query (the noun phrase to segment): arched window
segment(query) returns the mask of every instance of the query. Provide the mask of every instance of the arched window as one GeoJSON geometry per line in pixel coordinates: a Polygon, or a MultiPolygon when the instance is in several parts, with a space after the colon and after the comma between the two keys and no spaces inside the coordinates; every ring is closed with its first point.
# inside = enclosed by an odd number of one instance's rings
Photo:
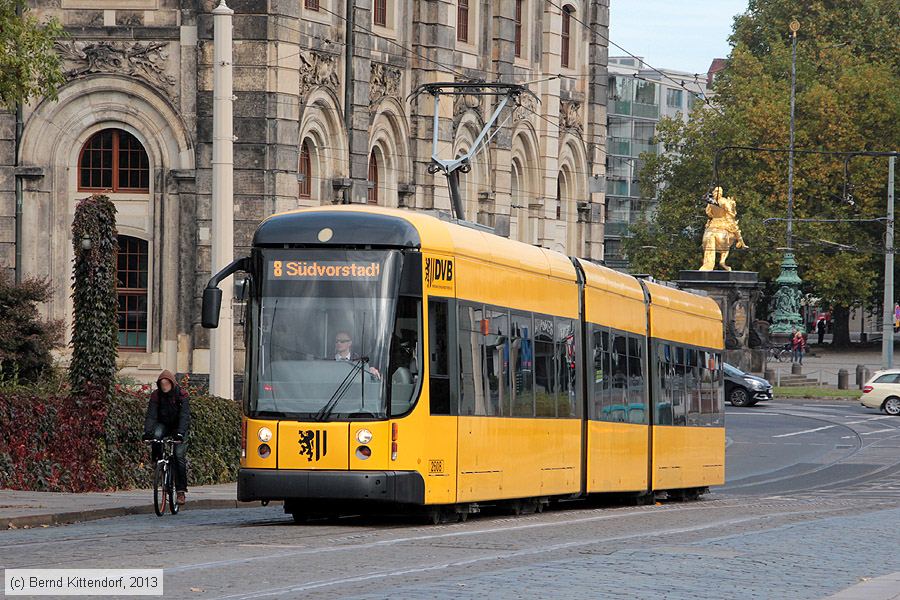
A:
{"type": "Polygon", "coordinates": [[[515,0],[515,16],[514,20],[515,26],[515,57],[522,57],[522,34],[523,8],[524,0],[515,0]]]}
{"type": "Polygon", "coordinates": [[[385,27],[387,23],[387,0],[374,0],[373,5],[373,23],[378,26],[385,27]]]}
{"type": "Polygon", "coordinates": [[[373,149],[370,155],[368,170],[368,191],[367,200],[368,204],[378,204],[379,170],[377,157],[375,149],[373,149]]]}
{"type": "Polygon", "coordinates": [[[529,205],[530,199],[523,190],[523,184],[526,178],[523,173],[523,168],[518,158],[512,160],[511,179],[511,204],[517,207],[517,240],[527,243],[532,243],[532,237],[530,224],[529,205]]]}
{"type": "Polygon", "coordinates": [[[570,36],[571,30],[571,14],[575,10],[569,5],[563,6],[562,17],[561,52],[561,65],[568,68],[570,66],[571,56],[570,57],[571,51],[570,36]]]}
{"type": "Polygon", "coordinates": [[[556,220],[560,220],[562,211],[561,212],[562,202],[562,182],[563,174],[559,172],[557,180],[556,207],[556,220]]]}
{"type": "Polygon", "coordinates": [[[79,157],[78,186],[79,191],[108,192],[149,192],[149,180],[150,176],[148,155],[139,141],[131,133],[118,129],[107,129],[94,134],[83,146],[79,157]]]}
{"type": "Polygon", "coordinates": [[[306,199],[311,198],[312,182],[312,169],[309,143],[308,139],[304,139],[300,149],[298,165],[299,197],[306,199]]]}
{"type": "Polygon", "coordinates": [[[118,332],[119,347],[123,349],[138,350],[146,350],[148,325],[148,265],[149,259],[148,242],[131,236],[118,235],[118,256],[117,260],[118,332]]]}
{"type": "Polygon", "coordinates": [[[469,37],[468,33],[469,29],[469,0],[458,0],[457,13],[457,41],[468,43],[469,37]]]}

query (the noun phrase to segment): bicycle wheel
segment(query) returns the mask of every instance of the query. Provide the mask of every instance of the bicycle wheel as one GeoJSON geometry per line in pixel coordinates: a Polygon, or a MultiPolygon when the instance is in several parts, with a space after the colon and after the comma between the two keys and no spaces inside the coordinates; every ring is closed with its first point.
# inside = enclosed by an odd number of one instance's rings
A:
{"type": "Polygon", "coordinates": [[[165,513],[167,501],[166,487],[167,465],[166,461],[158,461],[154,473],[154,508],[157,516],[163,516],[165,513]]]}
{"type": "Polygon", "coordinates": [[[176,515],[179,511],[180,507],[176,501],[176,494],[174,482],[174,464],[167,469],[166,482],[166,488],[169,506],[170,511],[172,515],[176,515]]]}

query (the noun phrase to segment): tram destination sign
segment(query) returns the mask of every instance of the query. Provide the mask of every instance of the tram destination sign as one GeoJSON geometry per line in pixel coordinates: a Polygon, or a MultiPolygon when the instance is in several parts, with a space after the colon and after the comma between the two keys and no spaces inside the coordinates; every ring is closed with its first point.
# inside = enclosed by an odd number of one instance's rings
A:
{"type": "Polygon", "coordinates": [[[269,280],[331,281],[373,281],[379,279],[381,272],[381,264],[376,262],[335,261],[317,260],[308,261],[300,260],[271,260],[268,264],[267,272],[269,280]]]}

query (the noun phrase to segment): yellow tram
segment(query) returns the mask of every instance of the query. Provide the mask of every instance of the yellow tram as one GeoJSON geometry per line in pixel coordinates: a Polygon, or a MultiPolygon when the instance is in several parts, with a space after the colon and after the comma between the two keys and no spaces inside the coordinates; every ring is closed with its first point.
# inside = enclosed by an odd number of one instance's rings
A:
{"type": "Polygon", "coordinates": [[[724,481],[725,446],[721,357],[723,333],[720,311],[713,300],[641,280],[594,264],[421,213],[364,206],[341,206],[299,210],[270,217],[257,228],[251,254],[214,276],[204,294],[204,327],[217,326],[217,283],[237,270],[247,271],[243,440],[238,485],[238,500],[285,500],[285,510],[299,519],[308,514],[391,504],[424,506],[462,515],[488,503],[540,506],[548,500],[611,492],[691,498],[724,481]]]}

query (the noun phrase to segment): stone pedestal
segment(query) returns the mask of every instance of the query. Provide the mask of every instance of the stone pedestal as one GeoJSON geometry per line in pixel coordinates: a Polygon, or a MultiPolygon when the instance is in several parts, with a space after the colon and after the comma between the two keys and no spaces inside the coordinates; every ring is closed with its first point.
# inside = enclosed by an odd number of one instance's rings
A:
{"type": "Polygon", "coordinates": [[[763,288],[758,279],[758,273],[741,271],[709,271],[681,270],[677,282],[679,287],[687,291],[703,291],[719,305],[723,318],[725,349],[723,356],[725,361],[745,371],[761,372],[765,351],[750,348],[750,328],[755,319],[755,307],[763,288]]]}

